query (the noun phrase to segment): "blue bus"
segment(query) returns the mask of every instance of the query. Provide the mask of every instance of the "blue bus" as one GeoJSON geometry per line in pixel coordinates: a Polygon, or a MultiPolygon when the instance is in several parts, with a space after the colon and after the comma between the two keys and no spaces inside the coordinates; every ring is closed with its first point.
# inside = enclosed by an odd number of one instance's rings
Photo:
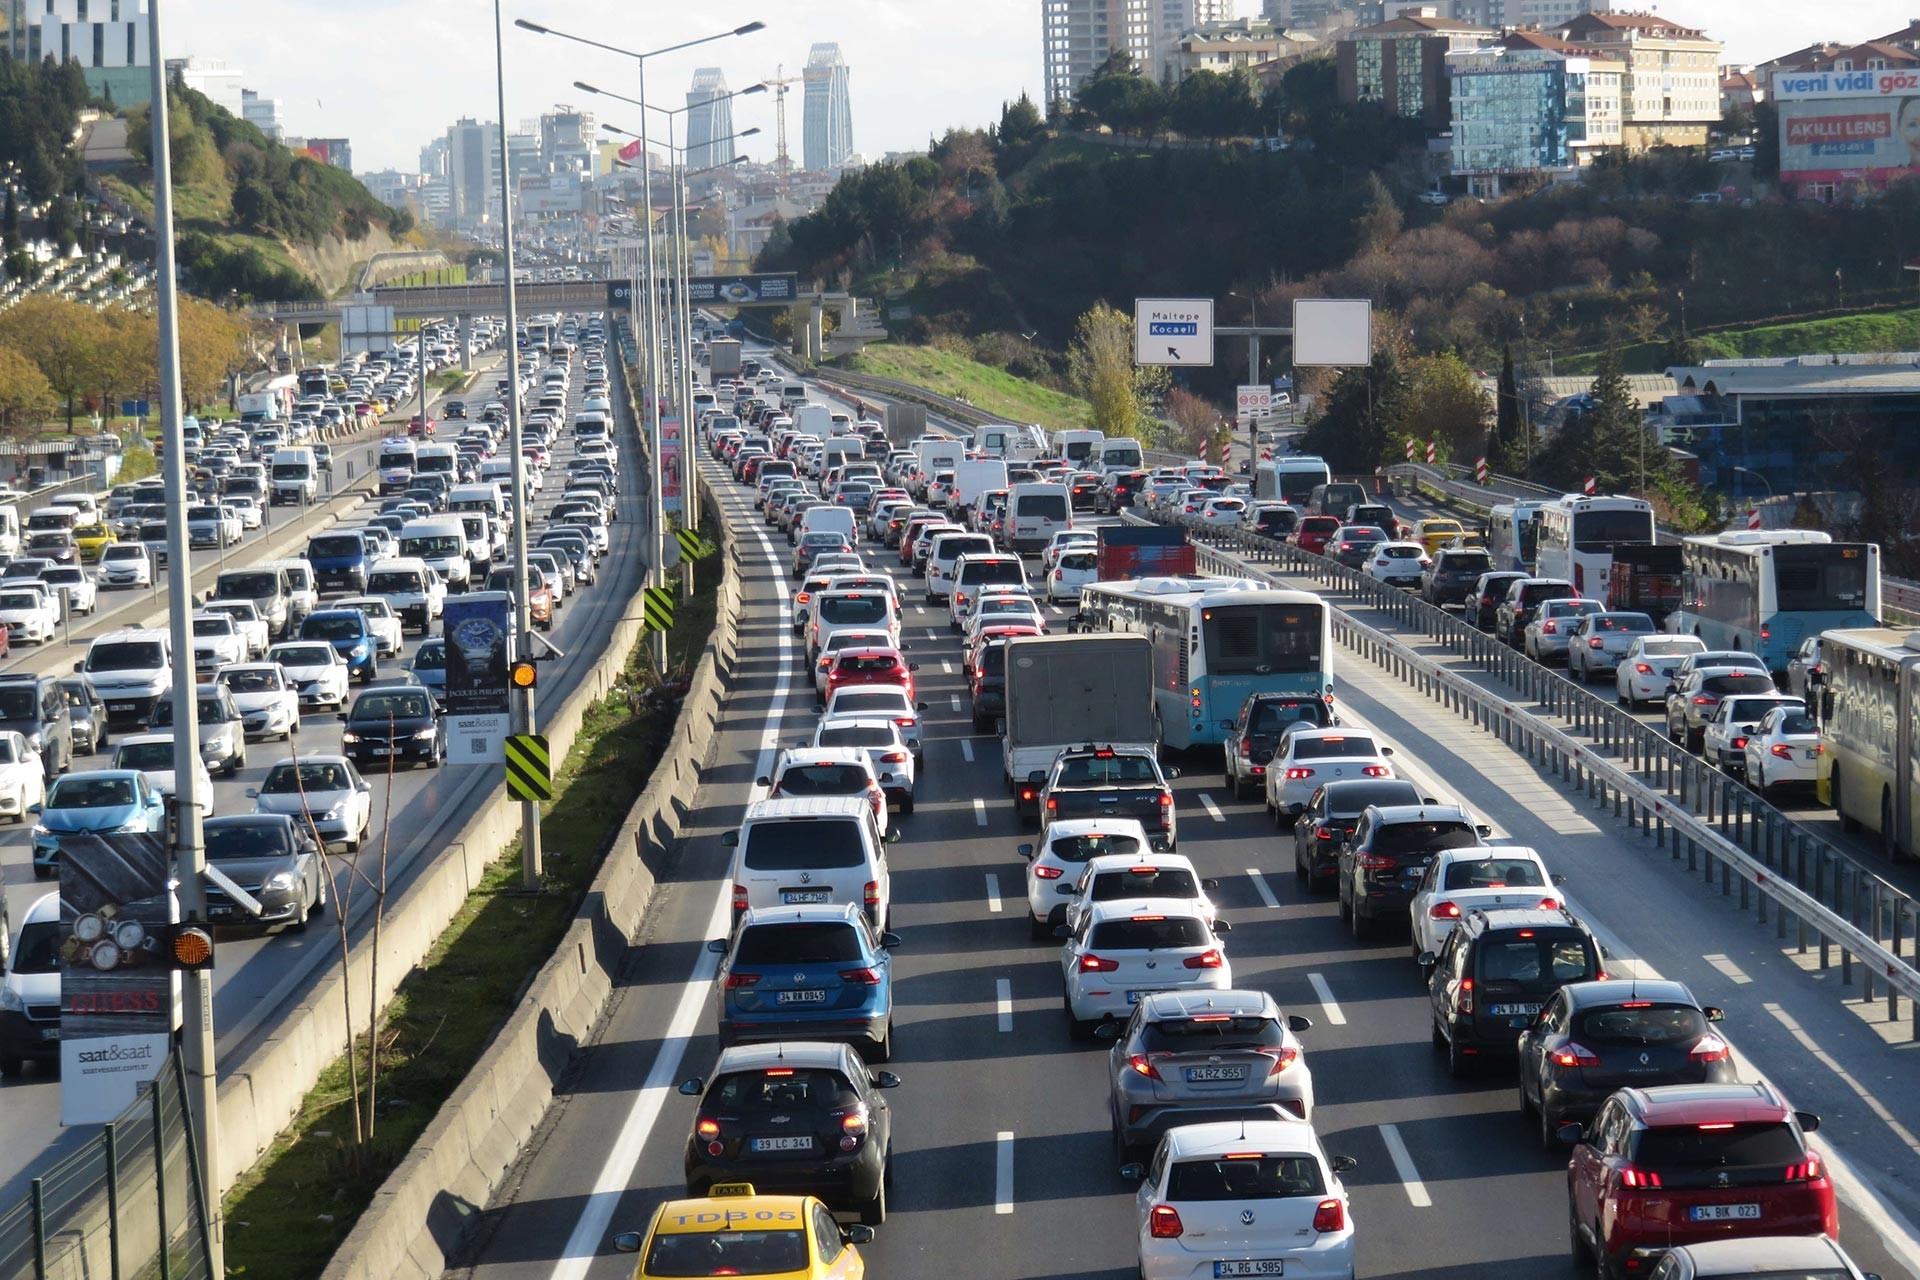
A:
{"type": "Polygon", "coordinates": [[[1773,672],[1784,672],[1803,639],[1832,630],[1878,627],[1882,606],[1880,547],[1871,543],[1837,543],[1825,532],[1799,529],[1738,531],[1684,539],[1680,607],[1667,618],[1667,631],[1698,636],[1711,649],[1740,649],[1758,654],[1773,672]]]}
{"type": "Polygon", "coordinates": [[[1099,582],[1082,587],[1078,629],[1089,632],[1116,631],[1140,633],[1151,641],[1160,739],[1168,748],[1183,749],[1199,744],[1220,744],[1246,697],[1256,691],[1321,696],[1331,704],[1334,686],[1330,608],[1315,594],[1270,588],[1251,580],[1187,576],[1099,582]]]}

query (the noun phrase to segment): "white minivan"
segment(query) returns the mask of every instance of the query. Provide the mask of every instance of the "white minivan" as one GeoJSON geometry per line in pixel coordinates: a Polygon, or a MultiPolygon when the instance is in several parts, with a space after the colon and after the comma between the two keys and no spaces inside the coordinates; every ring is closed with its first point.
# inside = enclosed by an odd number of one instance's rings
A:
{"type": "Polygon", "coordinates": [[[18,1077],[27,1061],[43,1065],[50,1071],[60,1060],[61,945],[68,935],[60,924],[59,894],[50,893],[37,900],[28,910],[16,935],[8,936],[5,902],[0,902],[0,1007],[9,1015],[0,1021],[0,1077],[18,1077]]]}
{"type": "Polygon", "coordinates": [[[801,521],[795,532],[796,543],[809,533],[824,532],[835,532],[844,534],[849,546],[858,546],[857,519],[851,508],[831,505],[820,505],[808,509],[802,514],[801,521]]]}
{"type": "Polygon", "coordinates": [[[862,906],[877,929],[888,928],[891,898],[886,846],[893,833],[883,831],[868,796],[764,799],[749,805],[739,831],[724,834],[723,843],[733,848],[731,874],[733,922],[750,908],[819,904],[862,906]]]}
{"type": "Polygon", "coordinates": [[[457,516],[436,516],[408,521],[401,529],[396,549],[399,557],[419,559],[438,572],[450,592],[461,593],[468,589],[470,574],[465,527],[457,516]]]}
{"type": "Polygon", "coordinates": [[[1007,546],[1017,553],[1043,549],[1056,533],[1073,527],[1070,497],[1066,486],[1058,484],[1018,484],[1008,490],[1005,521],[1007,546]]]}
{"type": "Polygon", "coordinates": [[[303,506],[312,503],[317,495],[320,468],[313,449],[304,445],[275,449],[269,463],[270,501],[274,503],[295,503],[303,506]]]}

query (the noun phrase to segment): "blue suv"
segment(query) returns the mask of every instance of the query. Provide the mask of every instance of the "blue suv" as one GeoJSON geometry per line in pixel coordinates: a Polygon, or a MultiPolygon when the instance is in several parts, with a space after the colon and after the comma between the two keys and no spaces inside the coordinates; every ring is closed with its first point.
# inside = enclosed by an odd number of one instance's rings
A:
{"type": "Polygon", "coordinates": [[[317,609],[302,620],[297,639],[311,641],[324,641],[331,644],[349,668],[349,678],[367,682],[377,677],[379,671],[378,656],[378,637],[372,632],[367,618],[359,609],[317,609]]]}
{"type": "Polygon", "coordinates": [[[305,557],[312,566],[318,591],[340,590],[356,594],[365,591],[368,571],[373,559],[372,552],[363,536],[356,532],[333,532],[312,537],[307,545],[305,557]]]}
{"type": "Polygon", "coordinates": [[[858,904],[756,907],[745,911],[731,940],[718,938],[708,943],[709,950],[725,956],[716,979],[720,990],[719,1037],[721,1049],[740,1043],[786,1039],[852,1041],[868,1061],[883,1062],[891,1057],[891,948],[899,944],[897,935],[876,930],[858,904]]]}

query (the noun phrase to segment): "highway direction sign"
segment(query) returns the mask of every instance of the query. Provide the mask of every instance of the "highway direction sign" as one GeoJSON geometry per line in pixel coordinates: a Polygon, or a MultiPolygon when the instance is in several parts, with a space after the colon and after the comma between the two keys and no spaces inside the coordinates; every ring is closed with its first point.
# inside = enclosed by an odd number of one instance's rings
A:
{"type": "Polygon", "coordinates": [[[1136,363],[1141,365],[1210,366],[1214,363],[1213,299],[1144,299],[1136,299],[1136,363]]]}

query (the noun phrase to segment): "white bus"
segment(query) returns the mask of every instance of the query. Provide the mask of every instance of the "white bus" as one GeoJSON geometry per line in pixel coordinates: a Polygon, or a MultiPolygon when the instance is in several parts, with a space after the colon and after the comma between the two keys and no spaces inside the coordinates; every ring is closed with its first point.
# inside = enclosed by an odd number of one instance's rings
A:
{"type": "Polygon", "coordinates": [[[1083,632],[1122,631],[1146,635],[1152,643],[1155,709],[1162,742],[1179,750],[1200,743],[1219,744],[1249,693],[1270,692],[1333,699],[1333,650],[1330,609],[1315,594],[1269,588],[1250,580],[1195,577],[1148,578],[1088,583],[1082,587],[1077,626],[1083,632]]]}
{"type": "Polygon", "coordinates": [[[973,447],[975,451],[987,457],[1010,461],[1029,460],[1045,456],[1048,450],[1048,440],[1045,432],[1037,426],[990,424],[974,427],[973,447]]]}
{"type": "Polygon", "coordinates": [[[1744,530],[1686,538],[1683,547],[1680,605],[1668,618],[1666,630],[1700,637],[1710,649],[1743,649],[1760,655],[1772,671],[1783,673],[1803,640],[1835,629],[1875,627],[1881,616],[1880,548],[1869,543],[1837,543],[1825,532],[1798,529],[1762,531],[1744,530]]]}
{"type": "Polygon", "coordinates": [[[1657,541],[1652,507],[1644,500],[1622,496],[1591,496],[1571,494],[1541,504],[1538,514],[1538,539],[1534,575],[1571,581],[1581,597],[1605,600],[1615,545],[1623,543],[1649,544],[1657,541]]]}
{"type": "Polygon", "coordinates": [[[1255,497],[1265,499],[1277,499],[1303,511],[1314,489],[1332,482],[1330,467],[1321,457],[1308,455],[1294,455],[1259,461],[1255,475],[1255,497]]]}
{"type": "Polygon", "coordinates": [[[1090,430],[1060,430],[1053,434],[1053,456],[1067,460],[1077,469],[1085,467],[1093,450],[1105,440],[1103,431],[1090,430]]]}
{"type": "Polygon", "coordinates": [[[1543,504],[1539,501],[1515,501],[1495,505],[1490,509],[1488,543],[1493,570],[1533,573],[1537,553],[1538,533],[1537,515],[1543,504]]]}
{"type": "Polygon", "coordinates": [[[1920,851],[1920,634],[1877,628],[1828,631],[1822,638],[1822,659],[1817,701],[1822,731],[1817,787],[1820,800],[1833,806],[1845,831],[1865,828],[1878,834],[1889,856],[1911,856],[1920,851]]]}

